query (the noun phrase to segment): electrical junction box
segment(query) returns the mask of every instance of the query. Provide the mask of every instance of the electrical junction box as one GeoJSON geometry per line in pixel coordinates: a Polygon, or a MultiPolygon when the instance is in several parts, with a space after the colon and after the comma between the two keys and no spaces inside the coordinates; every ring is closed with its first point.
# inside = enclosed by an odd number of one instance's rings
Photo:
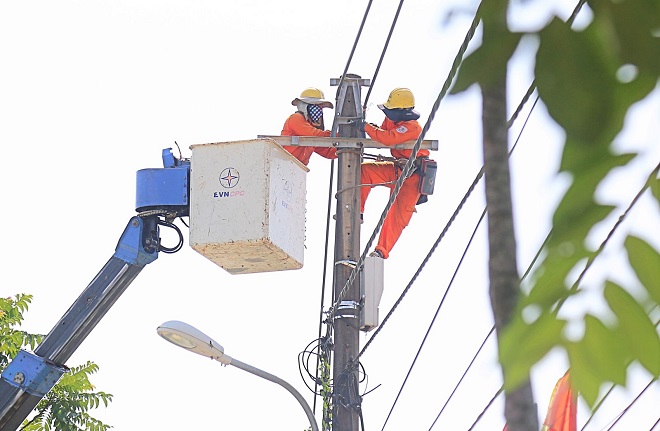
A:
{"type": "Polygon", "coordinates": [[[361,331],[370,331],[376,328],[379,324],[379,305],[382,297],[384,285],[384,260],[379,257],[372,257],[366,257],[360,275],[360,288],[361,308],[359,316],[359,326],[361,331]]]}
{"type": "Polygon", "coordinates": [[[310,170],[272,139],[257,139],[251,140],[192,145],[190,192],[190,247],[232,274],[258,273],[302,268],[304,251],[306,188],[306,174],[310,170]]]}

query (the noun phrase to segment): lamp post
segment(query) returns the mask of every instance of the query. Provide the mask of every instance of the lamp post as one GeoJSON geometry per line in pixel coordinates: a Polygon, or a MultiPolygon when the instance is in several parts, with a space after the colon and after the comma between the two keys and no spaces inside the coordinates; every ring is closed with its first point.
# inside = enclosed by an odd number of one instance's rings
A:
{"type": "Polygon", "coordinates": [[[166,340],[178,346],[195,353],[218,361],[225,365],[231,365],[255,375],[280,385],[286,389],[293,395],[303,408],[310,422],[312,431],[319,431],[312,410],[306,401],[302,396],[295,388],[285,381],[278,377],[235,359],[225,354],[222,346],[207,335],[190,325],[179,321],[169,321],[160,325],[157,329],[157,333],[166,340]]]}

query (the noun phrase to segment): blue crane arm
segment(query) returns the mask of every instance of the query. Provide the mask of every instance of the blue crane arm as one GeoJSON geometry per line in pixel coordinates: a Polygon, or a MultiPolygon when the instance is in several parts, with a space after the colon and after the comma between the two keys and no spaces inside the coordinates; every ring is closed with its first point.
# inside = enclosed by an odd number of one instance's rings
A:
{"type": "Polygon", "coordinates": [[[145,266],[158,258],[158,216],[142,218],[137,216],[131,218],[116,248],[116,252],[39,345],[32,354],[23,350],[16,356],[3,372],[0,381],[0,430],[16,430],[39,402],[57,382],[67,369],[65,363],[145,266]]]}
{"type": "Polygon", "coordinates": [[[136,202],[137,210],[142,212],[130,219],[119,240],[114,254],[43,340],[33,353],[22,350],[13,359],[2,373],[0,381],[0,431],[17,430],[43,397],[47,394],[67,370],[66,362],[147,264],[157,259],[159,251],[172,252],[179,250],[163,248],[160,243],[159,226],[164,225],[172,227],[171,223],[164,223],[158,218],[166,214],[170,217],[188,215],[188,182],[189,162],[173,158],[169,148],[163,151],[164,169],[138,171],[138,194],[136,202]]]}

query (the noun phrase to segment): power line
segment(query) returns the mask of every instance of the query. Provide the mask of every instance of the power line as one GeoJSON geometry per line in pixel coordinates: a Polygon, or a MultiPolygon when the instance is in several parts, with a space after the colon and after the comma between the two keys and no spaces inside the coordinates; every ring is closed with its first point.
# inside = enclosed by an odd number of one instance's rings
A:
{"type": "MultiPolygon", "coordinates": [[[[340,77],[340,79],[337,87],[338,87],[335,99],[339,98],[339,93],[341,90],[344,79],[347,74],[351,62],[362,32],[373,1],[374,0],[369,0],[365,11],[353,45],[343,72],[340,77]]],[[[332,130],[332,135],[335,136],[337,116],[335,116],[333,120],[332,130]]]]}
{"type": "Polygon", "coordinates": [[[627,208],[619,217],[608,233],[606,237],[602,242],[597,250],[589,257],[584,269],[581,272],[576,280],[568,291],[566,296],[559,300],[554,312],[556,314],[569,296],[575,293],[586,272],[591,266],[596,258],[602,251],[614,234],[617,229],[628,215],[636,203],[652,182],[657,176],[660,170],[660,162],[652,171],[649,175],[645,183],[638,192],[630,203],[627,208]]]}
{"type": "Polygon", "coordinates": [[[388,35],[376,68],[373,76],[363,104],[363,114],[365,110],[366,112],[367,103],[376,80],[390,41],[402,7],[404,0],[400,0],[396,13],[391,26],[388,35]]]}
{"type": "Polygon", "coordinates": [[[486,406],[478,416],[471,426],[468,430],[468,431],[472,431],[476,425],[481,419],[485,413],[490,407],[495,400],[503,391],[503,387],[501,387],[494,395],[491,399],[486,406]]]}
{"type": "Polygon", "coordinates": [[[581,429],[581,431],[585,430],[587,425],[588,425],[602,405],[605,400],[613,390],[614,390],[615,386],[613,383],[605,394],[598,402],[594,407],[591,414],[581,429]]]}
{"type": "Polygon", "coordinates": [[[644,392],[657,380],[654,377],[642,390],[633,400],[619,415],[617,418],[611,425],[607,430],[608,431],[612,430],[612,429],[618,422],[629,410],[639,399],[644,392]]]}
{"type": "Polygon", "coordinates": [[[397,182],[391,194],[387,204],[362,254],[356,263],[346,283],[334,303],[331,312],[331,316],[334,316],[334,311],[345,293],[355,280],[359,271],[363,265],[365,257],[375,238],[382,226],[385,218],[398,194],[403,182],[412,172],[415,157],[442,101],[453,81],[468,45],[473,36],[479,21],[479,13],[477,12],[461,46],[457,54],[441,91],[432,108],[428,118],[420,134],[411,151],[411,155],[403,169],[402,175],[397,182]]]}
{"type": "MultiPolygon", "coordinates": [[[[423,269],[433,253],[446,234],[481,179],[484,173],[483,165],[466,192],[428,253],[402,293],[390,311],[385,317],[383,321],[370,338],[358,356],[358,358],[362,355],[372,341],[384,326],[386,322],[402,300],[423,269]]],[[[527,125],[532,112],[538,101],[537,97],[526,119],[510,152],[511,155],[516,148],[527,125]]],[[[532,269],[530,265],[527,272],[532,269]]],[[[525,98],[522,103],[526,102],[525,98]]]]}
{"type": "MultiPolygon", "coordinates": [[[[323,342],[319,344],[320,354],[317,356],[315,382],[316,384],[314,392],[317,393],[319,381],[318,374],[320,366],[323,366],[322,372],[323,378],[322,384],[324,389],[322,393],[324,401],[324,407],[322,425],[324,431],[330,429],[332,420],[332,403],[331,394],[326,390],[330,387],[329,378],[329,372],[331,352],[332,349],[331,336],[333,330],[332,319],[328,319],[326,336],[323,342]]],[[[332,160],[328,202],[328,207],[326,223],[326,237],[323,268],[321,301],[319,321],[319,339],[321,339],[321,333],[323,322],[323,311],[327,265],[327,261],[329,246],[330,218],[334,164],[332,160]]],[[[352,48],[343,73],[341,74],[336,96],[338,98],[344,81],[362,32],[373,1],[369,0],[365,11],[352,48]]],[[[331,136],[336,136],[338,128],[336,124],[338,117],[334,115],[331,136]]],[[[358,407],[359,418],[363,428],[364,427],[361,409],[358,407]]],[[[316,397],[314,397],[314,409],[316,409],[316,397]]],[[[335,298],[333,288],[333,304],[335,298]]]]}
{"type": "MultiPolygon", "coordinates": [[[[329,247],[329,239],[332,202],[334,175],[334,159],[331,162],[329,182],[328,199],[326,220],[325,241],[325,245],[321,283],[320,314],[319,319],[318,338],[321,339],[323,320],[325,297],[327,273],[327,266],[329,247]]],[[[315,386],[314,393],[317,393],[319,382],[318,373],[320,362],[320,355],[318,355],[316,365],[315,386]]],[[[313,411],[316,412],[316,406],[317,398],[315,395],[313,402],[313,411]]]]}
{"type": "MultiPolygon", "coordinates": [[[[584,431],[586,427],[590,422],[596,414],[605,401],[613,391],[615,389],[616,385],[613,383],[607,391],[594,407],[591,411],[591,413],[589,417],[581,429],[581,431],[584,431]]],[[[658,320],[655,325],[656,329],[660,324],[660,320],[658,320]]],[[[629,360],[626,366],[628,366],[633,362],[629,360]]],[[[654,308],[658,307],[657,304],[654,308]]]]}
{"type": "Polygon", "coordinates": [[[456,267],[451,279],[442,297],[434,315],[429,325],[412,363],[407,373],[391,408],[386,418],[381,431],[384,429],[396,404],[411,373],[423,348],[443,304],[461,266],[476,234],[480,225],[486,214],[486,209],[484,209],[477,225],[473,231],[471,236],[456,267]]]}
{"type": "MultiPolygon", "coordinates": [[[[528,92],[525,97],[525,99],[529,98],[529,97],[533,91],[533,85],[528,92]]],[[[603,242],[602,247],[604,247],[604,246],[607,241],[607,238],[604,243],[603,242]]],[[[620,220],[621,222],[624,217],[625,217],[625,213],[620,220]]],[[[512,119],[509,123],[509,127],[510,126],[512,119]]],[[[580,4],[576,10],[582,5],[580,4]]],[[[616,225],[613,229],[613,230],[616,229],[616,225]]],[[[537,100],[538,102],[538,98],[537,96],[537,100]]],[[[631,205],[635,203],[633,201],[633,203],[631,205]]],[[[518,110],[516,113],[517,114],[518,110]]],[[[398,400],[398,395],[397,398],[398,400]]],[[[389,419],[389,414],[388,417],[389,419]]],[[[583,1],[582,3],[584,3],[583,1]]],[[[515,118],[515,115],[514,116],[515,118]]],[[[368,250],[368,247],[367,248],[368,250]]],[[[366,346],[365,347],[366,349],[366,346]]],[[[407,380],[407,377],[406,378],[407,380]]],[[[395,402],[396,404],[396,401],[395,402]]],[[[391,411],[390,412],[391,414],[391,411]]],[[[387,421],[386,422],[387,424],[387,421]]]]}
{"type": "MultiPolygon", "coordinates": [[[[609,240],[631,210],[645,190],[649,187],[651,181],[657,176],[660,169],[660,165],[659,163],[653,171],[652,171],[644,185],[639,192],[638,192],[629,205],[619,218],[610,231],[597,250],[592,256],[588,265],[587,264],[578,277],[578,281],[582,279],[593,262],[601,253],[609,240]]],[[[572,285],[571,294],[576,293],[579,289],[579,283],[577,282],[572,285]]],[[[546,242],[550,239],[551,231],[546,238],[546,240],[537,253],[537,257],[539,256],[546,242]]],[[[613,387],[612,386],[597,406],[598,409],[604,400],[612,391],[613,387]]],[[[565,300],[556,307],[555,313],[557,312],[565,300]]],[[[582,429],[583,431],[586,427],[586,423],[582,429]]],[[[592,419],[591,416],[587,422],[587,423],[592,419]]]]}
{"type": "MultiPolygon", "coordinates": [[[[385,215],[386,215],[389,208],[396,197],[398,190],[399,187],[400,189],[400,181],[395,188],[394,192],[391,196],[390,201],[384,212],[378,225],[368,244],[365,249],[365,252],[358,263],[355,268],[352,275],[352,279],[350,277],[347,283],[348,286],[352,281],[353,278],[354,281],[354,275],[357,271],[363,262],[364,256],[364,255],[369,248],[371,243],[373,240],[381,225],[385,215]]],[[[523,105],[525,102],[529,97],[533,91],[533,84],[532,86],[526,95],[524,100],[523,101],[523,105]]],[[[346,286],[343,288],[345,289],[340,292],[339,298],[334,298],[338,301],[339,301],[346,288],[346,286]]],[[[513,117],[508,124],[510,125],[517,115],[518,111],[517,110],[513,117]]],[[[423,137],[426,132],[427,128],[425,126],[425,129],[422,133],[420,139],[423,137]]],[[[439,104],[439,99],[435,104],[434,109],[437,109],[437,105],[439,104]]],[[[406,166],[407,167],[411,166],[410,165],[410,159],[409,162],[406,166]]],[[[435,111],[436,110],[432,111],[432,115],[434,115],[435,111]]],[[[431,120],[430,119],[428,123],[427,121],[427,125],[429,124],[431,120]]],[[[404,175],[405,173],[405,168],[404,170],[404,175]]],[[[398,12],[397,10],[397,14],[398,16],[398,12]]],[[[390,31],[390,35],[391,37],[391,33],[390,31]]],[[[388,36],[388,40],[389,42],[389,38],[388,36]]],[[[382,58],[381,56],[381,60],[382,62],[382,58]]],[[[360,356],[362,353],[361,351],[360,356]]],[[[400,10],[400,5],[399,8],[400,10]]],[[[384,51],[383,54],[384,56],[384,51]]],[[[379,66],[380,68],[380,63],[379,66]]],[[[538,96],[537,99],[538,101],[538,96]]],[[[374,336],[376,335],[375,333],[374,336]]],[[[365,348],[366,350],[366,345],[365,348]]]]}
{"type": "Polygon", "coordinates": [[[652,426],[649,430],[650,431],[654,431],[659,424],[660,426],[660,416],[658,419],[652,426]]]}
{"type": "Polygon", "coordinates": [[[470,369],[474,363],[477,357],[480,353],[485,345],[488,339],[494,332],[496,326],[492,326],[489,332],[483,340],[480,346],[462,375],[447,399],[443,405],[440,411],[429,428],[429,431],[431,430],[447,406],[449,402],[455,393],[470,369]]]}

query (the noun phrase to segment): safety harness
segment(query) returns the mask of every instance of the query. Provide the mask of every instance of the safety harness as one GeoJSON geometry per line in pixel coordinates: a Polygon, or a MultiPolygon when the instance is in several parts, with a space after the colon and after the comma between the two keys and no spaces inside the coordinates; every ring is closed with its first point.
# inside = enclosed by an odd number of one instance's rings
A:
{"type": "MultiPolygon", "coordinates": [[[[421,195],[416,204],[419,205],[428,201],[428,196],[433,194],[437,169],[437,162],[427,156],[417,157],[414,162],[415,168],[410,175],[416,174],[420,176],[419,186],[418,190],[421,195]]],[[[397,174],[400,169],[402,171],[408,160],[406,159],[400,159],[379,155],[363,154],[363,158],[378,161],[392,162],[397,169],[397,174]]]]}

